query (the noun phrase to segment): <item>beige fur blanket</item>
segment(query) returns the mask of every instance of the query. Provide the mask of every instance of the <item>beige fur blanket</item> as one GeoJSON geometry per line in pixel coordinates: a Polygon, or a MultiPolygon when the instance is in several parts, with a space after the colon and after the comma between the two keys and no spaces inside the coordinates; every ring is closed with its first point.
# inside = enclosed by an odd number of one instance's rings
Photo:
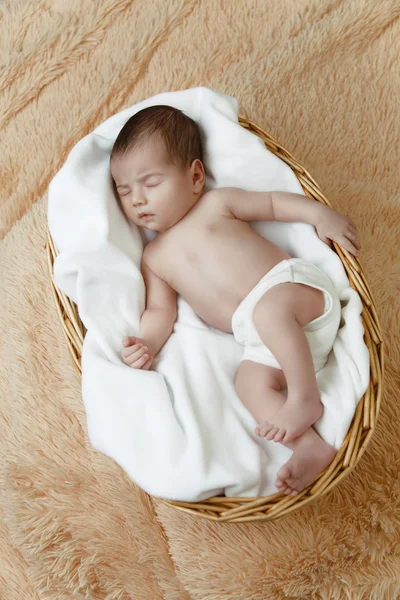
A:
{"type": "Polygon", "coordinates": [[[241,2],[237,0],[8,0],[0,1],[0,192],[1,259],[0,392],[0,599],[5,600],[130,600],[223,600],[394,599],[400,596],[399,373],[400,224],[398,159],[400,151],[399,77],[400,7],[398,0],[282,0],[241,2]],[[360,259],[378,306],[386,345],[385,390],[376,431],[358,466],[329,493],[281,521],[231,524],[212,523],[179,511],[149,497],[134,485],[115,462],[94,450],[88,441],[85,415],[80,394],[80,378],[71,361],[50,288],[46,255],[47,187],[74,145],[109,116],[156,93],[194,87],[201,84],[238,98],[241,114],[270,132],[314,176],[334,208],[356,221],[362,246],[360,259]]]}

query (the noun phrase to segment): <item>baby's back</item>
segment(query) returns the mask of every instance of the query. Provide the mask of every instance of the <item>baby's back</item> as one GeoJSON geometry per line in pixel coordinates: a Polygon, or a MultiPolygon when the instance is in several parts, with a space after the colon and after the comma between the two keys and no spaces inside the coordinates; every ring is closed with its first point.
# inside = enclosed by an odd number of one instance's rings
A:
{"type": "Polygon", "coordinates": [[[168,231],[161,233],[150,243],[152,247],[149,256],[149,264],[153,271],[177,292],[207,324],[223,331],[232,332],[231,323],[232,316],[239,304],[263,276],[275,265],[290,256],[278,247],[255,232],[248,223],[235,218],[215,190],[204,194],[184,219],[168,231]]]}

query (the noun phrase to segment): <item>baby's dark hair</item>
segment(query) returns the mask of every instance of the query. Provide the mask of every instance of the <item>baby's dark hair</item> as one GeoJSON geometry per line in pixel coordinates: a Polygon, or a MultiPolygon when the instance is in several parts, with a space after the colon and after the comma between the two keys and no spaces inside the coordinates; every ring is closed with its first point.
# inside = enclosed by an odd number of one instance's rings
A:
{"type": "Polygon", "coordinates": [[[110,161],[142,146],[153,136],[164,144],[166,159],[169,163],[183,169],[189,168],[194,159],[199,159],[203,164],[203,152],[201,140],[200,128],[196,122],[177,108],[167,105],[154,105],[141,110],[128,119],[116,138],[110,157],[110,161]]]}

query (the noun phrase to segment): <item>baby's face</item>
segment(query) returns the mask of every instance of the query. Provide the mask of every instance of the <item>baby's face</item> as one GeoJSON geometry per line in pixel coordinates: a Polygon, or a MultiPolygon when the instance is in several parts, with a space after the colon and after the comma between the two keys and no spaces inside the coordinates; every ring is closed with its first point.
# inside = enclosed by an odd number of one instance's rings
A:
{"type": "Polygon", "coordinates": [[[170,164],[165,160],[163,147],[159,144],[150,141],[146,146],[127,154],[112,161],[110,166],[112,176],[116,184],[118,194],[126,217],[138,226],[161,232],[171,227],[181,220],[197,201],[201,195],[199,183],[194,184],[193,178],[194,166],[198,172],[202,161],[194,161],[191,167],[185,171],[170,164]],[[153,215],[148,217],[142,216],[144,212],[153,215]]]}

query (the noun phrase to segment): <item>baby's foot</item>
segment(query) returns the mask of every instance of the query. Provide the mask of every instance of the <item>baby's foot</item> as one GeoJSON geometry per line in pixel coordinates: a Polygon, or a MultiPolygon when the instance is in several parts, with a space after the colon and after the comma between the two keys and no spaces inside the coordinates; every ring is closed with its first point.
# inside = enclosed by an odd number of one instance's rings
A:
{"type": "Polygon", "coordinates": [[[285,403],[277,413],[270,419],[264,422],[255,429],[255,433],[270,440],[284,444],[289,442],[296,438],[306,431],[309,427],[321,417],[323,413],[323,407],[319,395],[311,396],[304,400],[294,399],[289,396],[285,403]]]}
{"type": "Polygon", "coordinates": [[[315,442],[307,443],[296,449],[289,460],[280,469],[277,474],[277,478],[274,484],[278,490],[287,495],[295,496],[312,482],[332,461],[336,453],[336,449],[320,438],[315,442]]]}

